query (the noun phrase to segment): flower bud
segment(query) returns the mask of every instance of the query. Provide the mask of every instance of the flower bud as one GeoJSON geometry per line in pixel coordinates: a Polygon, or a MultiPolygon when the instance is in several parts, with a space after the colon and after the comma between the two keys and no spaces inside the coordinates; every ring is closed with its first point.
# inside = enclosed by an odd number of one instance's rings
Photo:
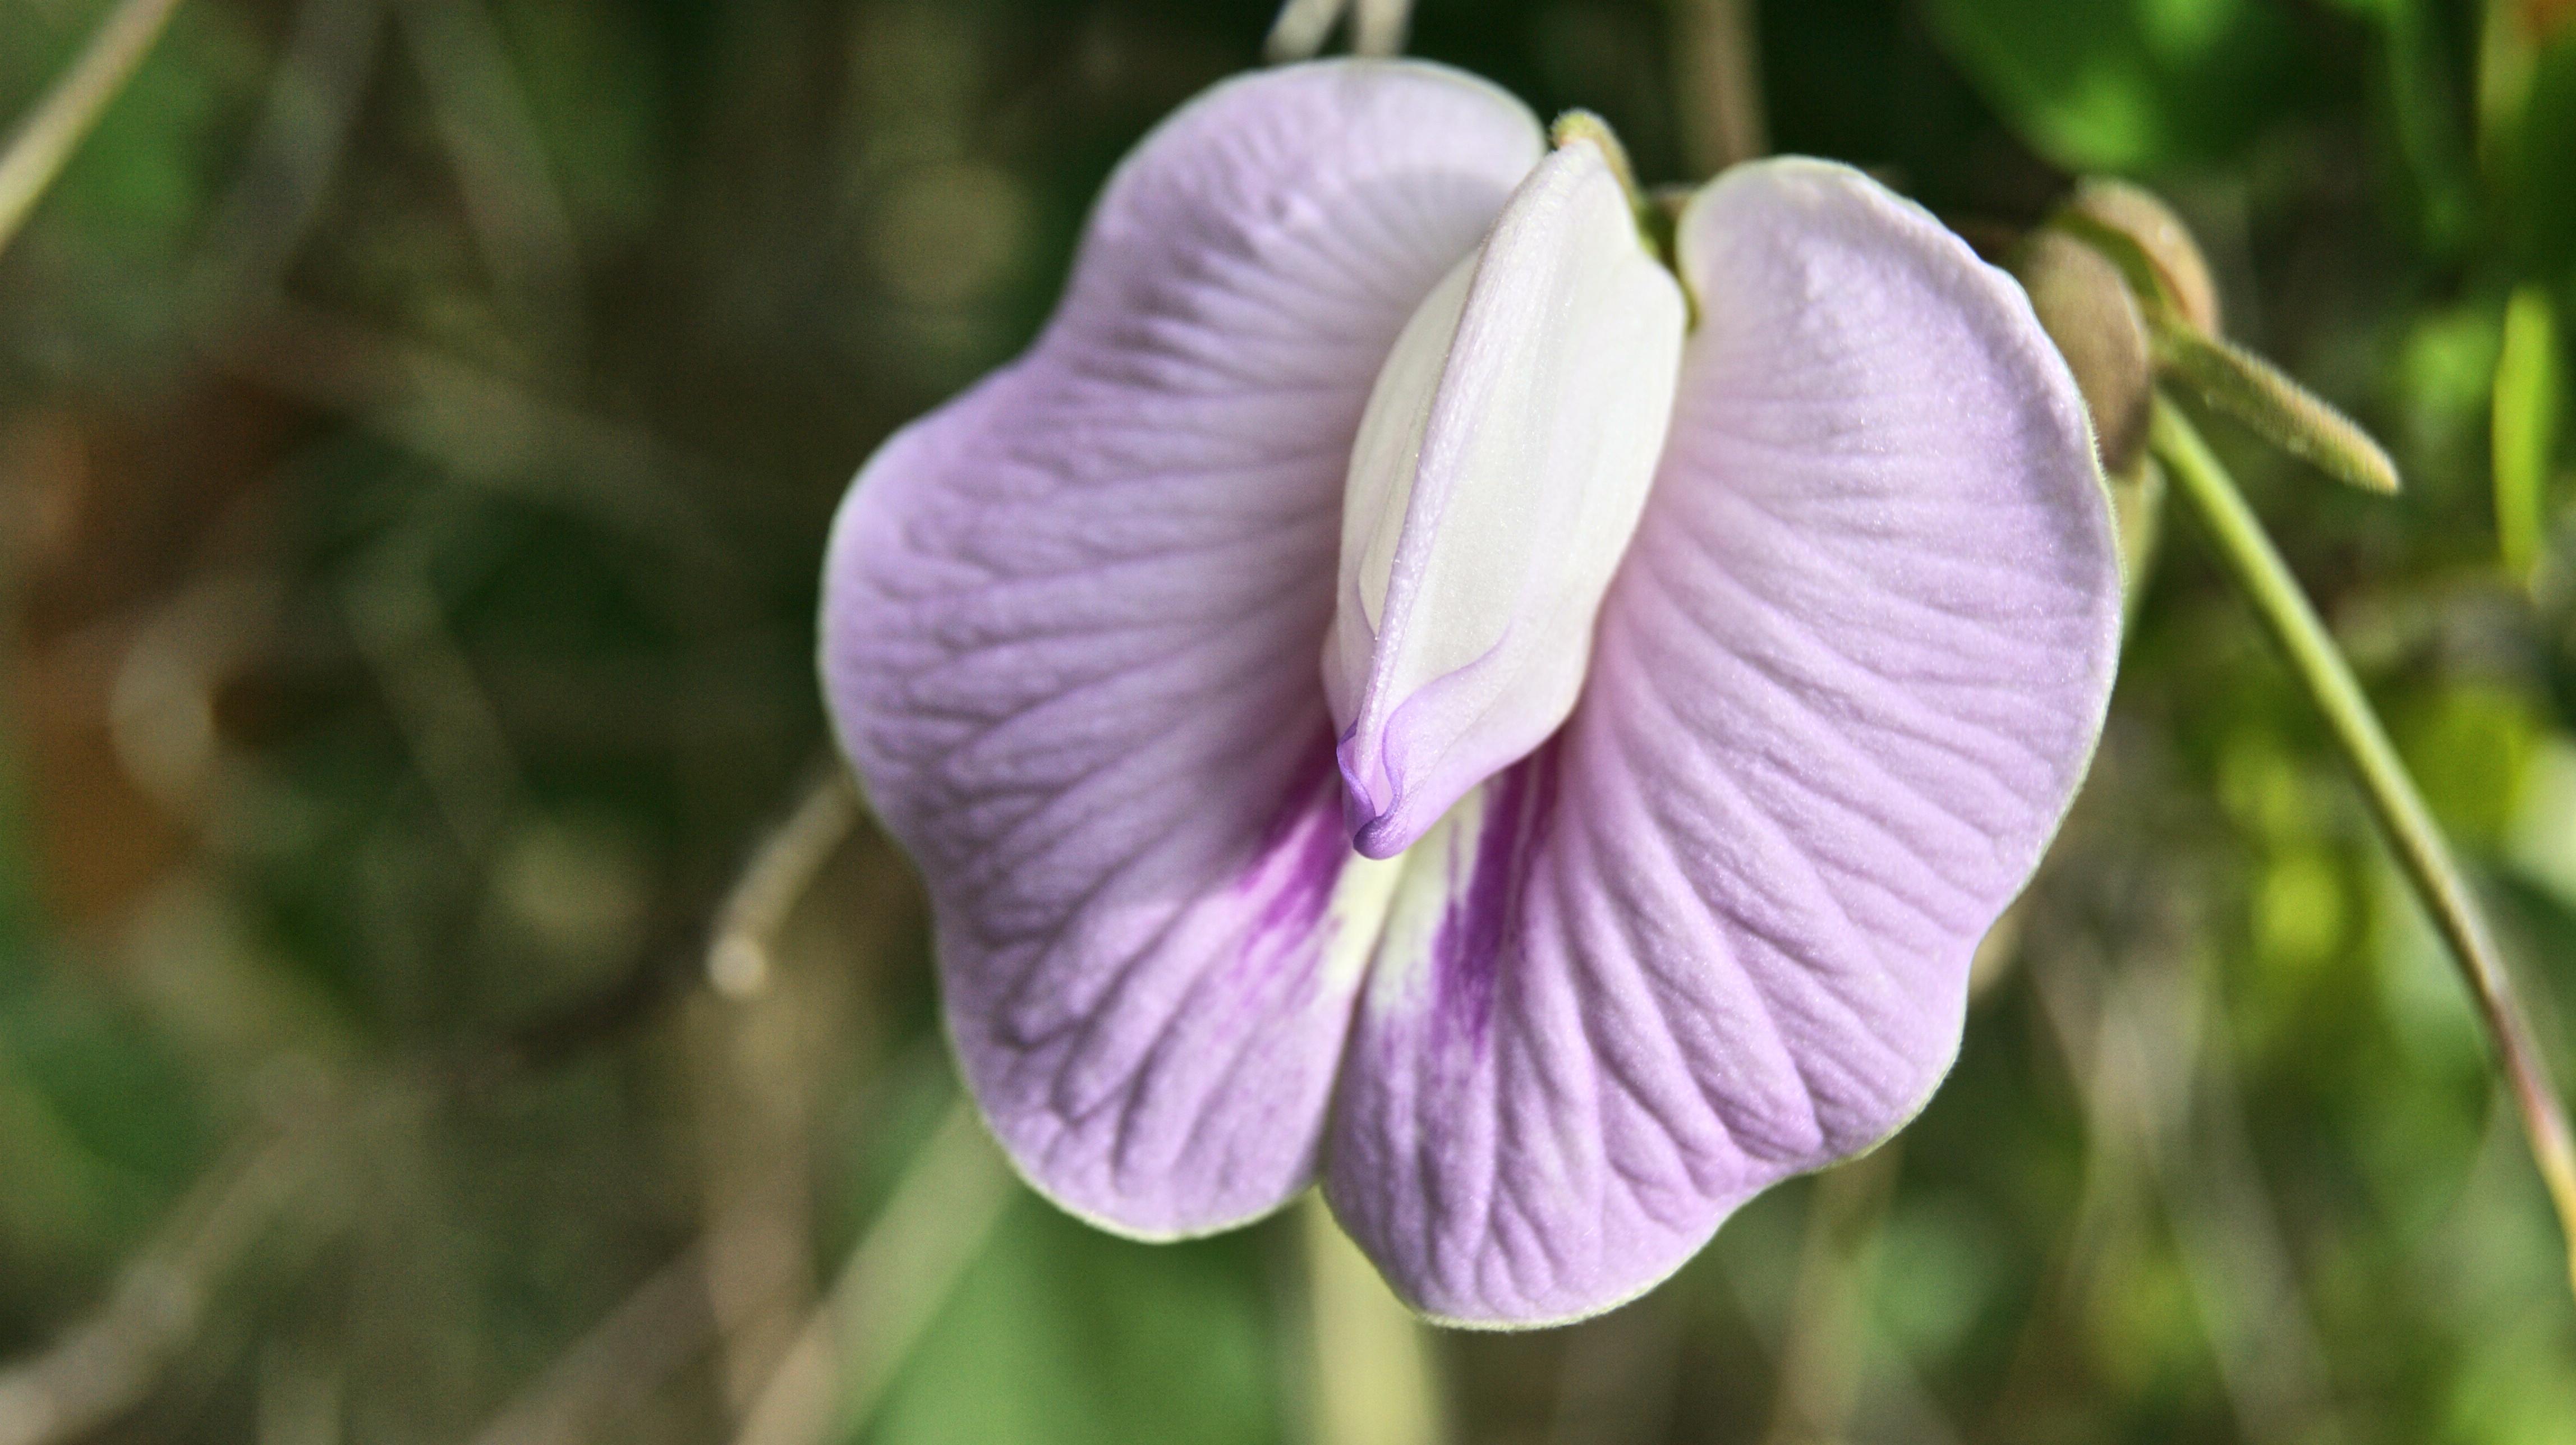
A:
{"type": "Polygon", "coordinates": [[[2151,408],[2153,377],[2150,337],[2133,293],[2118,267],[2090,245],[2050,228],[2031,233],[2013,259],[2013,269],[2029,296],[2040,323],[2068,363],[2092,419],[2097,449],[2106,474],[2124,477],[2136,466],[2144,445],[2151,408]]]}
{"type": "Polygon", "coordinates": [[[2095,178],[2082,181],[2064,209],[2126,236],[2136,244],[2156,270],[2167,296],[2191,325],[2213,336],[2221,332],[2221,318],[2216,290],[2206,260],[2186,227],[2163,201],[2142,187],[2115,180],[2095,178]]]}

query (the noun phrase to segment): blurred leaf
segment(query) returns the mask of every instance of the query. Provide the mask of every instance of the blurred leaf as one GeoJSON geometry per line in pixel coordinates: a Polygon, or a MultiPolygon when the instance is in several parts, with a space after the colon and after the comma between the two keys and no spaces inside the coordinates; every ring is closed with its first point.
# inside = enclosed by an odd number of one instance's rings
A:
{"type": "MultiPolygon", "coordinates": [[[[2576,910],[2576,738],[2559,732],[2538,743],[2526,773],[2525,787],[2505,850],[2506,857],[2519,873],[2560,900],[2564,907],[2576,910]]],[[[2565,941],[2576,946],[2576,933],[2565,941]]],[[[2566,956],[2576,963],[2576,952],[2566,956]]]]}
{"type": "Polygon", "coordinates": [[[2387,118],[2421,221],[2423,236],[2429,249],[2447,254],[2466,238],[2472,211],[2470,149],[2461,118],[2461,106],[2439,31],[2446,20],[2427,0],[2340,0],[2345,8],[2371,16],[2378,23],[2384,56],[2387,118]]]}
{"type": "Polygon", "coordinates": [[[2400,700],[2389,709],[2389,727],[2406,762],[2446,832],[2465,849],[2488,850],[2500,844],[2510,823],[2543,726],[2534,705],[2519,693],[2488,684],[2460,682],[2400,700]]]}
{"type": "Polygon", "coordinates": [[[2472,467],[2491,426],[2491,393],[2501,342],[2498,312],[2490,305],[2464,305],[2416,313],[2398,349],[2394,382],[2400,407],[2395,432],[2412,467],[2447,476],[2472,467]]]}
{"type": "Polygon", "coordinates": [[[1929,0],[1933,27],[1953,57],[2030,144],[2068,171],[2134,174],[2229,154],[2243,145],[2299,91],[2287,26],[2268,0],[1929,0]]]}
{"type": "Polygon", "coordinates": [[[2539,556],[2549,523],[2548,483],[2561,402],[2561,389],[2555,318],[2546,291],[2529,285],[2514,293],[2506,309],[2502,344],[2495,372],[2492,408],[2492,448],[2497,526],[2504,565],[2516,578],[2527,578],[2539,556]]]}
{"type": "MultiPolygon", "coordinates": [[[[2432,1081],[2474,1086],[2474,1096],[2454,1103],[2481,1115],[2493,1089],[2487,1071],[2487,1053],[2476,1017],[2447,950],[2416,897],[2392,863],[2384,859],[2376,869],[2375,914],[2379,927],[2374,959],[2382,1013],[2412,1068],[2432,1081]]],[[[2428,1150],[2399,1162],[2417,1168],[2434,1152],[2428,1150]]]]}
{"type": "Polygon", "coordinates": [[[234,141],[230,126],[244,116],[264,77],[264,58],[233,12],[200,5],[184,7],[62,177],[55,198],[64,222],[109,258],[129,262],[171,259],[193,235],[193,224],[228,176],[234,141]]]}
{"type": "Polygon", "coordinates": [[[1955,1347],[1998,1292],[2000,1248],[1991,1222],[1965,1202],[1937,1197],[1898,1205],[1886,1223],[1878,1264],[1871,1274],[1880,1320],[1914,1361],[1940,1360],[1955,1347]]]}
{"type": "MultiPolygon", "coordinates": [[[[16,698],[5,686],[0,686],[0,1008],[4,1008],[34,977],[33,952],[38,924],[34,885],[34,859],[29,838],[29,801],[18,746],[16,698]]],[[[4,607],[9,594],[0,591],[0,623],[15,626],[14,610],[4,607]]],[[[17,579],[0,573],[0,589],[13,588],[17,579]]],[[[0,554],[0,567],[14,566],[14,560],[0,554]]]]}
{"type": "Polygon", "coordinates": [[[188,1082],[149,1038],[46,969],[49,946],[33,886],[34,858],[10,698],[0,694],[0,1260],[48,1275],[97,1267],[183,1181],[198,1155],[197,1111],[188,1082]]]}
{"type": "Polygon", "coordinates": [[[2522,125],[2502,168],[2502,217],[2518,244],[2520,261],[2528,272],[2563,286],[2576,282],[2576,27],[2563,26],[2535,62],[2522,125]]]}
{"type": "Polygon", "coordinates": [[[2349,912],[2343,874],[2334,855],[2323,848],[2303,847],[2282,850],[2269,859],[2261,874],[2254,902],[2255,943],[2265,960],[2286,979],[2296,979],[2335,957],[2344,940],[2349,912]]]}
{"type": "Polygon", "coordinates": [[[2455,1385],[2451,1405],[2452,1438],[2488,1445],[2569,1445],[2576,1440],[2576,1389],[2560,1366],[2569,1349],[2568,1331],[2543,1307],[2532,1308],[2506,1328],[2485,1336],[2463,1362],[2464,1372],[2455,1385]]]}
{"type": "Polygon", "coordinates": [[[1252,1445],[1279,1437],[1269,1366],[1274,1354],[1255,1234],[1176,1245],[1142,1245],[1101,1234],[1030,1195],[1013,1204],[987,1249],[900,1374],[868,1439],[878,1445],[1126,1445],[1146,1441],[1252,1445]]]}
{"type": "MultiPolygon", "coordinates": [[[[260,45],[240,12],[219,5],[185,4],[39,204],[6,262],[19,278],[0,290],[0,334],[23,327],[32,334],[25,345],[59,373],[107,375],[131,384],[147,356],[165,356],[185,324],[184,260],[234,163],[240,135],[257,105],[267,69],[260,45]]],[[[19,27],[29,6],[11,5],[0,25],[19,27]]]]}
{"type": "Polygon", "coordinates": [[[586,231],[626,239],[659,210],[668,168],[660,152],[656,118],[669,108],[657,85],[659,77],[633,9],[589,0],[520,0],[497,7],[497,17],[512,43],[513,76],[524,88],[551,163],[578,221],[586,231]]]}

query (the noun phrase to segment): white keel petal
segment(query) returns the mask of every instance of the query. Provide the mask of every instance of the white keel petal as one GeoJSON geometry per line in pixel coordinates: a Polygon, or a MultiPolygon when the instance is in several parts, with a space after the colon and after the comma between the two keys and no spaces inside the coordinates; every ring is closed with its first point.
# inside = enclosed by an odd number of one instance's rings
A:
{"type": "Polygon", "coordinates": [[[1378,376],[1354,448],[1345,498],[1335,623],[1323,659],[1357,848],[1379,858],[1401,851],[1478,782],[1529,753],[1565,720],[1582,685],[1601,599],[1636,527],[1669,424],[1687,309],[1678,283],[1645,246],[1619,176],[1597,142],[1580,137],[1551,153],[1518,188],[1478,253],[1459,265],[1418,307],[1378,376]]]}

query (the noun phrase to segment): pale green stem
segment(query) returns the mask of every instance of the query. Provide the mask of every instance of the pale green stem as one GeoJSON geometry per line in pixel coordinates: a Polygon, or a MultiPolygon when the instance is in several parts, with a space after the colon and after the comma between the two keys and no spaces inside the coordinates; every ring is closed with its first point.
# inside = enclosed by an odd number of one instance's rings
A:
{"type": "Polygon", "coordinates": [[[1378,1272],[1333,1219],[1320,1194],[1311,1194],[1297,1210],[1306,1266],[1312,1363],[1310,1440],[1313,1445],[1435,1445],[1447,1438],[1435,1343],[1428,1328],[1394,1296],[1378,1272]]]}
{"type": "Polygon", "coordinates": [[[2226,470],[2172,400],[2157,397],[2149,444],[2166,466],[2176,492],[2201,521],[2227,569],[2280,649],[2303,689],[2322,715],[2410,882],[2454,956],[2474,998],[2568,1243],[2570,1288],[2576,1290],[2576,1150],[2563,1107],[2484,916],[2419,792],[2344,657],[2226,470]]]}
{"type": "Polygon", "coordinates": [[[2497,525],[2502,558],[2513,579],[2527,586],[2543,550],[2549,521],[2549,471],[2558,419],[2557,329],[2546,289],[2528,284],[2515,292],[2507,305],[2491,403],[2491,451],[2497,525]]]}
{"type": "Polygon", "coordinates": [[[164,29],[179,0],[123,0],[96,31],[80,55],[0,152],[0,253],[5,251],[33,208],[164,29]]]}

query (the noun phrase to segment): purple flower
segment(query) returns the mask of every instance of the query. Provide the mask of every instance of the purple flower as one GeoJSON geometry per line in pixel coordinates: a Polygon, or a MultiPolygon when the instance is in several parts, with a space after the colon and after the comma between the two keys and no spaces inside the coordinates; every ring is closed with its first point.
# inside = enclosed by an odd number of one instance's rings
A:
{"type": "Polygon", "coordinates": [[[1761,1188],[1872,1146],[1917,1112],[1957,1054],[1971,951],[2034,868],[2090,758],[2116,660],[2119,588],[2113,534],[2078,393],[2019,291],[1917,208],[1847,167],[1796,159],[1739,166],[1689,200],[1668,271],[1643,238],[1608,153],[1578,127],[1556,148],[1522,105],[1479,79],[1422,63],[1320,62],[1234,79],[1183,108],[1124,161],[1095,210],[1062,307],[1026,355],[890,441],[863,469],[835,525],[827,564],[821,663],[841,743],[932,894],[947,1018],[966,1077],[1001,1143],[1040,1192],[1110,1230],[1153,1240],[1205,1234],[1260,1218],[1319,1178],[1338,1217],[1410,1303],[1447,1322],[1494,1326],[1562,1321],[1610,1308],[1670,1274],[1761,1188]]]}

